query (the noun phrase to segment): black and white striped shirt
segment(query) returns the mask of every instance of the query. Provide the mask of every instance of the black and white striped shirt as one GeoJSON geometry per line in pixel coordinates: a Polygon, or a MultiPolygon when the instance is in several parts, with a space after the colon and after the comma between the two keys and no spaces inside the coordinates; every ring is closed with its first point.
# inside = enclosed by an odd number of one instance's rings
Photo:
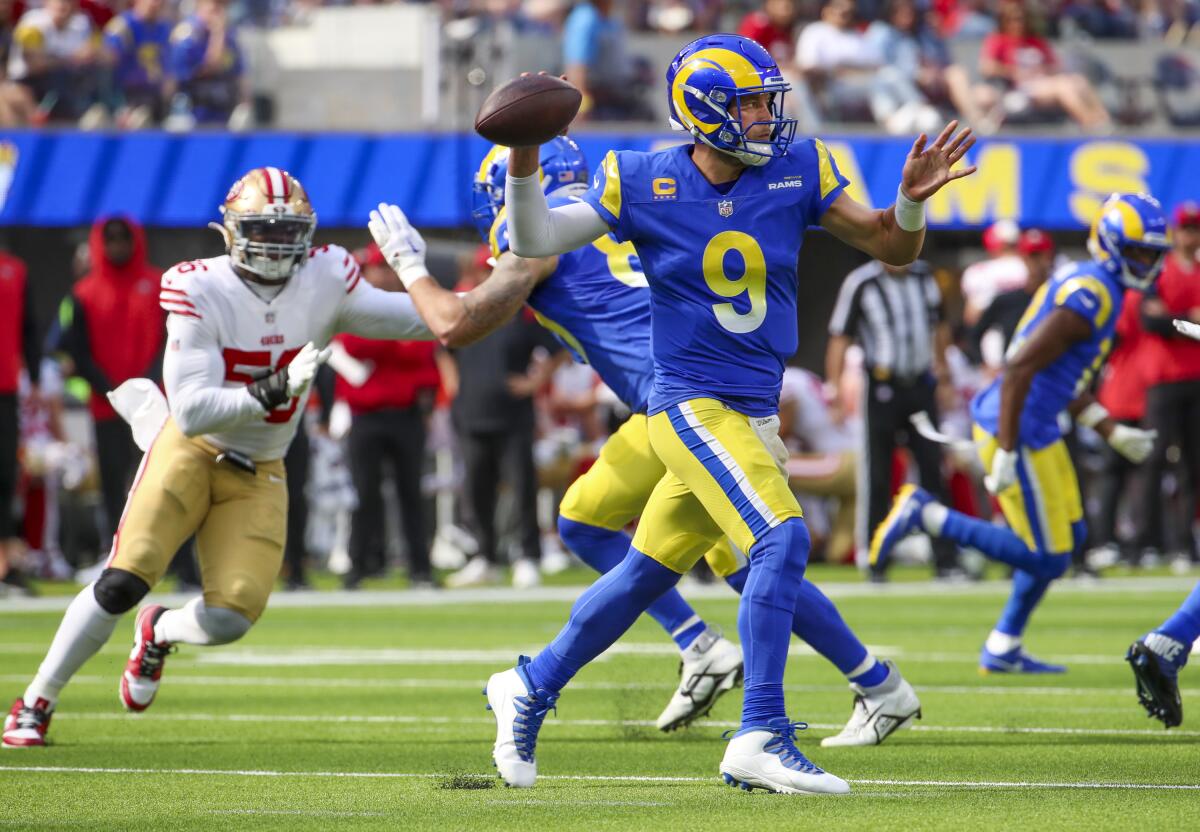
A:
{"type": "Polygon", "coordinates": [[[917,260],[902,274],[890,275],[879,261],[872,261],[848,274],[840,290],[830,325],[830,335],[850,337],[862,343],[865,365],[876,379],[912,380],[930,371],[933,360],[933,332],[940,319],[941,295],[929,264],[917,260]]]}

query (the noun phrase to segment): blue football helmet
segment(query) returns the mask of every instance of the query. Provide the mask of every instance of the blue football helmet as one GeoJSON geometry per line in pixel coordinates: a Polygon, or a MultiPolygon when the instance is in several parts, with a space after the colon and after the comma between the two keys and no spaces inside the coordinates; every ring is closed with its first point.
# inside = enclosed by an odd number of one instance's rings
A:
{"type": "Polygon", "coordinates": [[[1092,226],[1088,240],[1088,250],[1094,260],[1100,263],[1127,288],[1144,291],[1153,285],[1161,270],[1170,245],[1167,218],[1159,202],[1148,194],[1114,194],[1106,200],[1092,226]]]}
{"type": "Polygon", "coordinates": [[[795,136],[797,120],[783,117],[783,96],[790,88],[770,54],[755,41],[738,35],[718,34],[697,39],[683,48],[669,65],[666,76],[670,123],[673,128],[689,132],[694,138],[747,164],[758,166],[784,154],[795,136]],[[772,118],[742,127],[741,98],[766,93],[772,118]],[[770,125],[769,140],[748,139],[747,133],[758,124],[770,125]]]}
{"type": "MultiPolygon", "coordinates": [[[[539,177],[546,195],[579,195],[587,190],[590,175],[586,159],[577,144],[568,137],[560,136],[541,146],[539,161],[539,177]]],[[[509,148],[497,145],[490,149],[481,162],[472,183],[472,218],[486,243],[505,198],[505,182],[508,168],[509,148]]]]}

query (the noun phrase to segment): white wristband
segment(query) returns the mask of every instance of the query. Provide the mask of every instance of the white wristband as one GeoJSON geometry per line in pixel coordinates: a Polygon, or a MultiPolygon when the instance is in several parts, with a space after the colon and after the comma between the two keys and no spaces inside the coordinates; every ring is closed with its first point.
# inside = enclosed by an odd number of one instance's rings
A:
{"type": "Polygon", "coordinates": [[[898,189],[895,206],[895,214],[897,223],[900,228],[908,232],[916,232],[922,230],[925,226],[925,215],[924,202],[913,201],[905,194],[901,183],[898,189]]]}
{"type": "Polygon", "coordinates": [[[1094,429],[1097,425],[1110,416],[1106,408],[1098,402],[1093,402],[1086,407],[1076,418],[1076,423],[1082,426],[1094,429]]]}
{"type": "Polygon", "coordinates": [[[400,279],[406,290],[410,290],[415,283],[423,279],[432,279],[432,275],[423,267],[412,266],[402,269],[394,269],[400,279]]]}

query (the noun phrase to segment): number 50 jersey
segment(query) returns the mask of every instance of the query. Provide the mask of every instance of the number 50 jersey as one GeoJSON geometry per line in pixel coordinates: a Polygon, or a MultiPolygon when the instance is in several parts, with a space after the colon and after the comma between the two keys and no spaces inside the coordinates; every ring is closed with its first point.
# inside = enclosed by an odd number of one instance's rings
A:
{"type": "Polygon", "coordinates": [[[767,416],[776,412],[784,365],[797,348],[797,263],[805,229],[816,224],[847,184],[825,146],[815,139],[792,144],[787,153],[759,167],[748,167],[731,185],[713,186],[692,162],[690,144],[648,153],[621,151],[608,153],[584,198],[608,224],[617,239],[634,243],[651,290],[652,342],[655,370],[648,412],[652,415],[689,398],[715,398],[747,416],[767,416]]]}

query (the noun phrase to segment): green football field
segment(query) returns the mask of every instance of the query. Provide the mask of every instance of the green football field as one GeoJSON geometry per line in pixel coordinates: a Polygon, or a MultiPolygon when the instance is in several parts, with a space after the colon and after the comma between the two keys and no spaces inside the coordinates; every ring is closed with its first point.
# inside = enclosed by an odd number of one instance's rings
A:
{"type": "MultiPolygon", "coordinates": [[[[1122,655],[1130,640],[1163,619],[1191,589],[1194,578],[1117,579],[1090,586],[1062,583],[1036,616],[1028,645],[1037,656],[1070,664],[1065,677],[978,677],[976,652],[1003,602],[1003,583],[956,588],[900,582],[881,591],[862,584],[826,584],[850,623],[879,655],[893,657],[921,694],[925,719],[876,748],[822,750],[818,739],[841,729],[852,698],[838,672],[797,643],[786,676],[789,714],[810,724],[799,745],[814,761],[852,782],[852,795],[823,798],[741,793],[720,783],[721,734],[738,718],[740,690],[720,701],[707,722],[671,736],[652,727],[676,681],[674,649],[652,622],[643,619],[616,648],[580,674],[542,730],[538,756],[541,778],[534,790],[507,790],[495,780],[489,757],[494,725],[479,692],[486,677],[548,641],[563,623],[574,588],[556,588],[519,595],[500,590],[418,596],[404,592],[279,596],[257,627],[239,644],[209,649],[185,647],[169,660],[157,703],[141,717],[124,714],[117,700],[117,682],[132,629],[132,615],[62,696],[47,749],[0,751],[0,827],[40,829],[465,829],[492,830],[656,829],[1187,829],[1200,822],[1200,685],[1185,671],[1185,724],[1168,733],[1141,713],[1122,655]]],[[[57,624],[62,598],[39,602],[0,602],[0,689],[5,705],[23,690],[57,624]]],[[[692,592],[698,611],[734,634],[736,606],[731,594],[709,589],[692,592]]]]}

